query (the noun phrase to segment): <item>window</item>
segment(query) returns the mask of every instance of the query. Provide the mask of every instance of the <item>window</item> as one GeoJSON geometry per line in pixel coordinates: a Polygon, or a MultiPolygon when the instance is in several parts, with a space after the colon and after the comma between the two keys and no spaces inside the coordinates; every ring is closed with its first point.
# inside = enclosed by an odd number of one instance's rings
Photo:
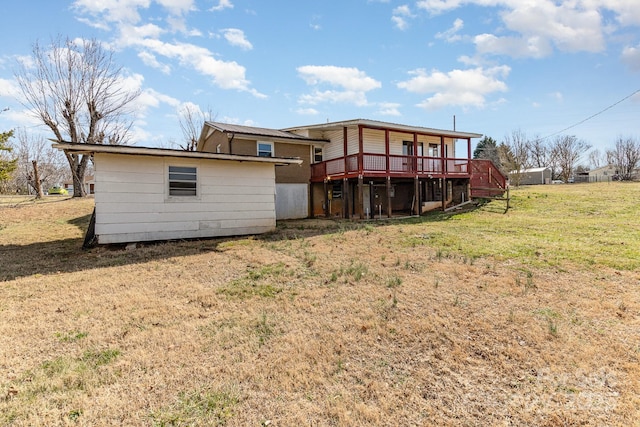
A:
{"type": "Polygon", "coordinates": [[[331,190],[331,193],[332,199],[341,199],[342,197],[342,183],[338,182],[333,182],[331,190]]]}
{"type": "Polygon", "coordinates": [[[264,142],[258,141],[257,144],[257,155],[261,157],[273,157],[273,143],[269,142],[264,142]]]}
{"type": "Polygon", "coordinates": [[[313,149],[313,157],[314,163],[319,163],[323,161],[323,148],[321,147],[314,146],[313,149]]]}
{"type": "Polygon", "coordinates": [[[169,196],[197,196],[197,171],[196,167],[189,167],[169,166],[169,196]]]}

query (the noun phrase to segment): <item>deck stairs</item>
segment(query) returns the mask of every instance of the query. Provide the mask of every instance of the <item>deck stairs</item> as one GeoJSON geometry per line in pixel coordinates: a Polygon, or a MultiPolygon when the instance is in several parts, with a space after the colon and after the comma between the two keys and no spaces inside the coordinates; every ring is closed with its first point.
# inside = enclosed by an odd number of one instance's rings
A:
{"type": "Polygon", "coordinates": [[[507,179],[500,171],[491,160],[485,159],[473,159],[471,162],[471,198],[503,198],[506,191],[507,193],[507,179]]]}

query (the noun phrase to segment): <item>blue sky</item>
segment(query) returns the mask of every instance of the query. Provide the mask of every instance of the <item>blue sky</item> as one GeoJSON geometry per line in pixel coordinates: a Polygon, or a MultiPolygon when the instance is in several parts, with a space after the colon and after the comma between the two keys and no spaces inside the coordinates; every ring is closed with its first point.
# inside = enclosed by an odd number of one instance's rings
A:
{"type": "Polygon", "coordinates": [[[182,140],[177,113],[188,104],[212,112],[218,121],[274,128],[360,118],[446,129],[452,129],[454,114],[458,130],[485,134],[499,141],[516,129],[532,137],[553,135],[627,98],[590,120],[563,132],[583,139],[602,151],[612,147],[617,136],[640,137],[640,55],[640,0],[424,0],[414,1],[368,0],[319,1],[166,0],[80,0],[5,2],[0,61],[0,108],[10,108],[0,115],[0,130],[22,127],[51,136],[28,115],[18,101],[13,73],[19,62],[29,57],[34,41],[45,44],[58,35],[73,38],[96,38],[116,52],[116,61],[124,67],[127,85],[141,90],[133,132],[138,146],[165,146],[182,140]]]}

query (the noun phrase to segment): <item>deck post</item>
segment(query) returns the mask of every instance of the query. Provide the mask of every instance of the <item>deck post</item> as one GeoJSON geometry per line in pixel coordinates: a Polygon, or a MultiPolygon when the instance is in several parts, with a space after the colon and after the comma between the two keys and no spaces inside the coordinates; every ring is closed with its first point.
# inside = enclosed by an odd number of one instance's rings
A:
{"type": "Polygon", "coordinates": [[[349,183],[347,178],[343,178],[343,202],[344,218],[350,218],[350,206],[349,200],[350,202],[349,191],[349,183]]]}
{"type": "Polygon", "coordinates": [[[358,178],[357,190],[356,205],[357,203],[356,209],[357,215],[358,215],[360,219],[364,219],[363,204],[363,179],[362,175],[359,175],[358,178]]]}
{"type": "Polygon", "coordinates": [[[419,179],[417,175],[414,178],[414,205],[412,214],[416,215],[420,215],[421,207],[420,207],[419,186],[419,179]]]}
{"type": "Polygon", "coordinates": [[[390,178],[390,176],[387,176],[386,182],[387,202],[387,214],[388,218],[392,218],[392,207],[391,202],[392,204],[391,196],[391,192],[392,188],[390,178]]]}
{"type": "Polygon", "coordinates": [[[330,199],[328,189],[328,181],[329,180],[325,179],[323,188],[324,192],[324,213],[327,219],[330,215],[330,199]]]}
{"type": "Polygon", "coordinates": [[[441,190],[441,194],[442,210],[444,211],[446,208],[446,204],[447,182],[446,178],[442,178],[441,181],[442,185],[441,190]]]}

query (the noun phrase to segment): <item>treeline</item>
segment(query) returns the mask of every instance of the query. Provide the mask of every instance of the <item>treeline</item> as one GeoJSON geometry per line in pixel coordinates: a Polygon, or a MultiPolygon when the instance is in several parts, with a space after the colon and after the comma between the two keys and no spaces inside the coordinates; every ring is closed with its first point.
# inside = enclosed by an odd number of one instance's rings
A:
{"type": "Polygon", "coordinates": [[[613,148],[603,153],[596,149],[590,151],[591,145],[575,136],[565,135],[559,135],[552,138],[529,137],[522,130],[515,130],[505,136],[500,143],[487,135],[479,142],[473,154],[473,158],[490,159],[505,174],[541,167],[550,168],[552,172],[552,179],[558,179],[567,182],[573,177],[576,172],[588,171],[591,166],[595,168],[608,165],[616,169],[619,180],[631,180],[637,178],[637,170],[640,165],[640,142],[632,137],[618,137],[613,148]],[[587,159],[589,163],[581,163],[587,159]]]}

